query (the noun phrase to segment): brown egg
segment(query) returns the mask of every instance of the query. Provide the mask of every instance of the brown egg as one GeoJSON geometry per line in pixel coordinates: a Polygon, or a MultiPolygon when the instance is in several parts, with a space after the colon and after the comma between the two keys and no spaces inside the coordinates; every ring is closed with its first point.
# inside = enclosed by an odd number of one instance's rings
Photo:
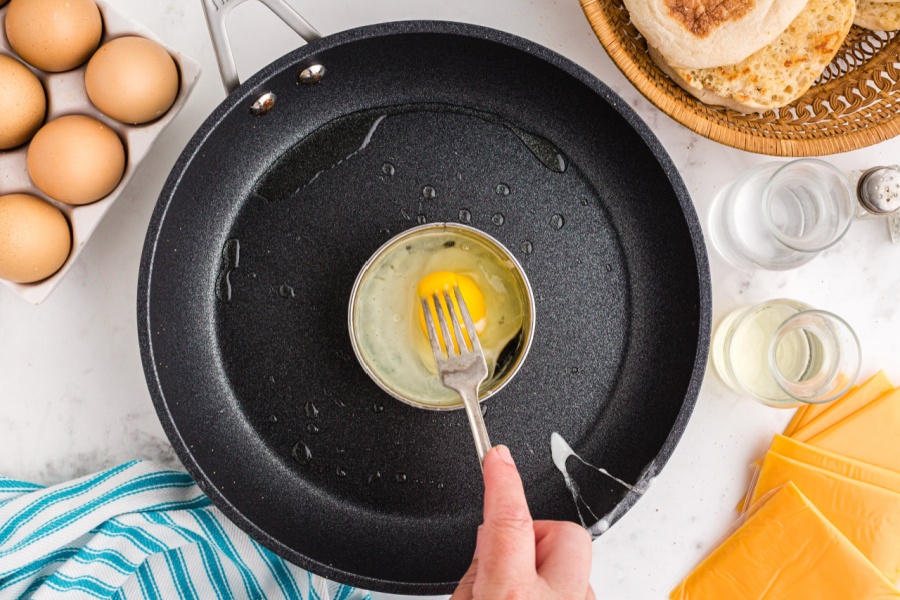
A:
{"type": "Polygon", "coordinates": [[[117,134],[103,123],[87,116],[73,115],[61,117],[49,122],[40,129],[33,139],[27,154],[27,167],[32,180],[37,187],[52,199],[75,205],[91,203],[106,196],[117,186],[123,175],[126,163],[125,149],[117,134]]]}
{"type": "Polygon", "coordinates": [[[50,72],[59,72],[74,69],[88,60],[99,44],[102,32],[102,18],[94,0],[11,0],[6,17],[6,29],[8,40],[14,51],[28,63],[39,69],[50,72]]]}
{"type": "Polygon", "coordinates": [[[0,55],[0,150],[10,149],[25,143],[32,137],[42,124],[46,113],[46,96],[40,80],[23,64],[12,58],[0,55]]]}
{"type": "Polygon", "coordinates": [[[26,194],[0,195],[0,278],[19,283],[31,283],[45,279],[57,271],[65,262],[71,250],[71,234],[67,220],[59,209],[42,199],[26,194]]]}
{"type": "Polygon", "coordinates": [[[179,87],[179,75],[175,62],[164,48],[152,41],[138,37],[123,37],[111,41],[101,47],[89,61],[85,75],[85,84],[88,95],[95,106],[106,115],[123,123],[139,124],[154,120],[164,114],[174,103],[179,87]]]}

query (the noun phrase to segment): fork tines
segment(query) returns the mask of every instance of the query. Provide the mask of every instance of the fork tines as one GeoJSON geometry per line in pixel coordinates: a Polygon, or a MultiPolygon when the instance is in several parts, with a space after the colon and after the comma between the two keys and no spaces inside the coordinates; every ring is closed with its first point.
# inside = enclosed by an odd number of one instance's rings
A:
{"type": "MultiPolygon", "coordinates": [[[[441,303],[439,294],[435,294],[431,297],[439,323],[445,344],[448,358],[471,352],[481,352],[481,348],[474,325],[458,284],[453,290],[465,328],[464,334],[450,294],[446,291],[443,292],[444,305],[441,303]],[[456,338],[451,337],[445,306],[449,313],[449,320],[456,338]]],[[[443,354],[435,327],[428,298],[421,298],[429,338],[436,360],[442,360],[443,354]]]]}

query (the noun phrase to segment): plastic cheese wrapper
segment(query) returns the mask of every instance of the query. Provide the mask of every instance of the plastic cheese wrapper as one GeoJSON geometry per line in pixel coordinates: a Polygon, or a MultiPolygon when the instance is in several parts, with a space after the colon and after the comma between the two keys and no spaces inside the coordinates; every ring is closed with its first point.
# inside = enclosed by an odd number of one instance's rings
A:
{"type": "Polygon", "coordinates": [[[733,533],[670,593],[670,600],[875,600],[900,599],[900,592],[866,558],[793,484],[788,483],[764,498],[744,516],[733,533]]]}
{"type": "Polygon", "coordinates": [[[894,390],[880,397],[829,428],[808,440],[809,444],[862,461],[900,472],[900,404],[900,390],[894,390]]]}
{"type": "Polygon", "coordinates": [[[900,493],[900,473],[857,460],[800,442],[784,436],[776,434],[770,447],[770,451],[779,455],[853,479],[900,493]]]}
{"type": "Polygon", "coordinates": [[[816,435],[839,423],[849,416],[863,408],[893,389],[893,385],[883,372],[879,372],[863,384],[832,403],[817,405],[809,405],[806,412],[807,415],[811,414],[814,408],[818,409],[810,419],[804,419],[792,433],[784,434],[801,441],[807,441],[816,435]]]}
{"type": "MultiPolygon", "coordinates": [[[[797,461],[769,451],[763,459],[746,504],[751,506],[772,490],[791,482],[816,506],[819,511],[886,576],[894,582],[900,575],[900,493],[797,461]]],[[[803,547],[802,540],[797,540],[797,547],[803,547]]]]}

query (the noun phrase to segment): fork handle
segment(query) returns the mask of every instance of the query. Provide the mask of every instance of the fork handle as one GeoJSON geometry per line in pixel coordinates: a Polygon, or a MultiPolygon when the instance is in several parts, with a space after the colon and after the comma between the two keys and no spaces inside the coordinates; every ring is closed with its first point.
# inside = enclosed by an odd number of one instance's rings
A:
{"type": "Polygon", "coordinates": [[[463,390],[459,390],[460,395],[466,412],[480,462],[482,466],[486,455],[492,447],[486,428],[480,405],[478,399],[477,387],[473,389],[463,390]]]}

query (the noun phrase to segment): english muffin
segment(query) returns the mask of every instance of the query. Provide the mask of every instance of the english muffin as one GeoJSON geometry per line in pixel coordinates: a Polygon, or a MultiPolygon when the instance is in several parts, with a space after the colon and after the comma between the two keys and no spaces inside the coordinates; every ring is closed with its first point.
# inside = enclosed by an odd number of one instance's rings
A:
{"type": "Polygon", "coordinates": [[[772,42],[787,28],[806,4],[808,0],[623,0],[632,22],[652,47],[658,51],[670,66],[694,69],[715,67],[738,63],[772,42]]]}
{"type": "Polygon", "coordinates": [[[664,62],[664,58],[658,51],[651,51],[651,56],[660,68],[682,87],[704,103],[722,106],[740,112],[761,112],[786,105],[803,95],[814,83],[839,50],[853,22],[856,9],[856,0],[809,0],[808,4],[774,41],[737,64],[705,69],[686,69],[672,67],[664,62]]]}
{"type": "Polygon", "coordinates": [[[883,2],[876,0],[860,0],[857,10],[856,16],[854,20],[854,24],[867,29],[879,31],[891,31],[900,29],[900,2],[896,1],[888,2],[883,2]]]}

